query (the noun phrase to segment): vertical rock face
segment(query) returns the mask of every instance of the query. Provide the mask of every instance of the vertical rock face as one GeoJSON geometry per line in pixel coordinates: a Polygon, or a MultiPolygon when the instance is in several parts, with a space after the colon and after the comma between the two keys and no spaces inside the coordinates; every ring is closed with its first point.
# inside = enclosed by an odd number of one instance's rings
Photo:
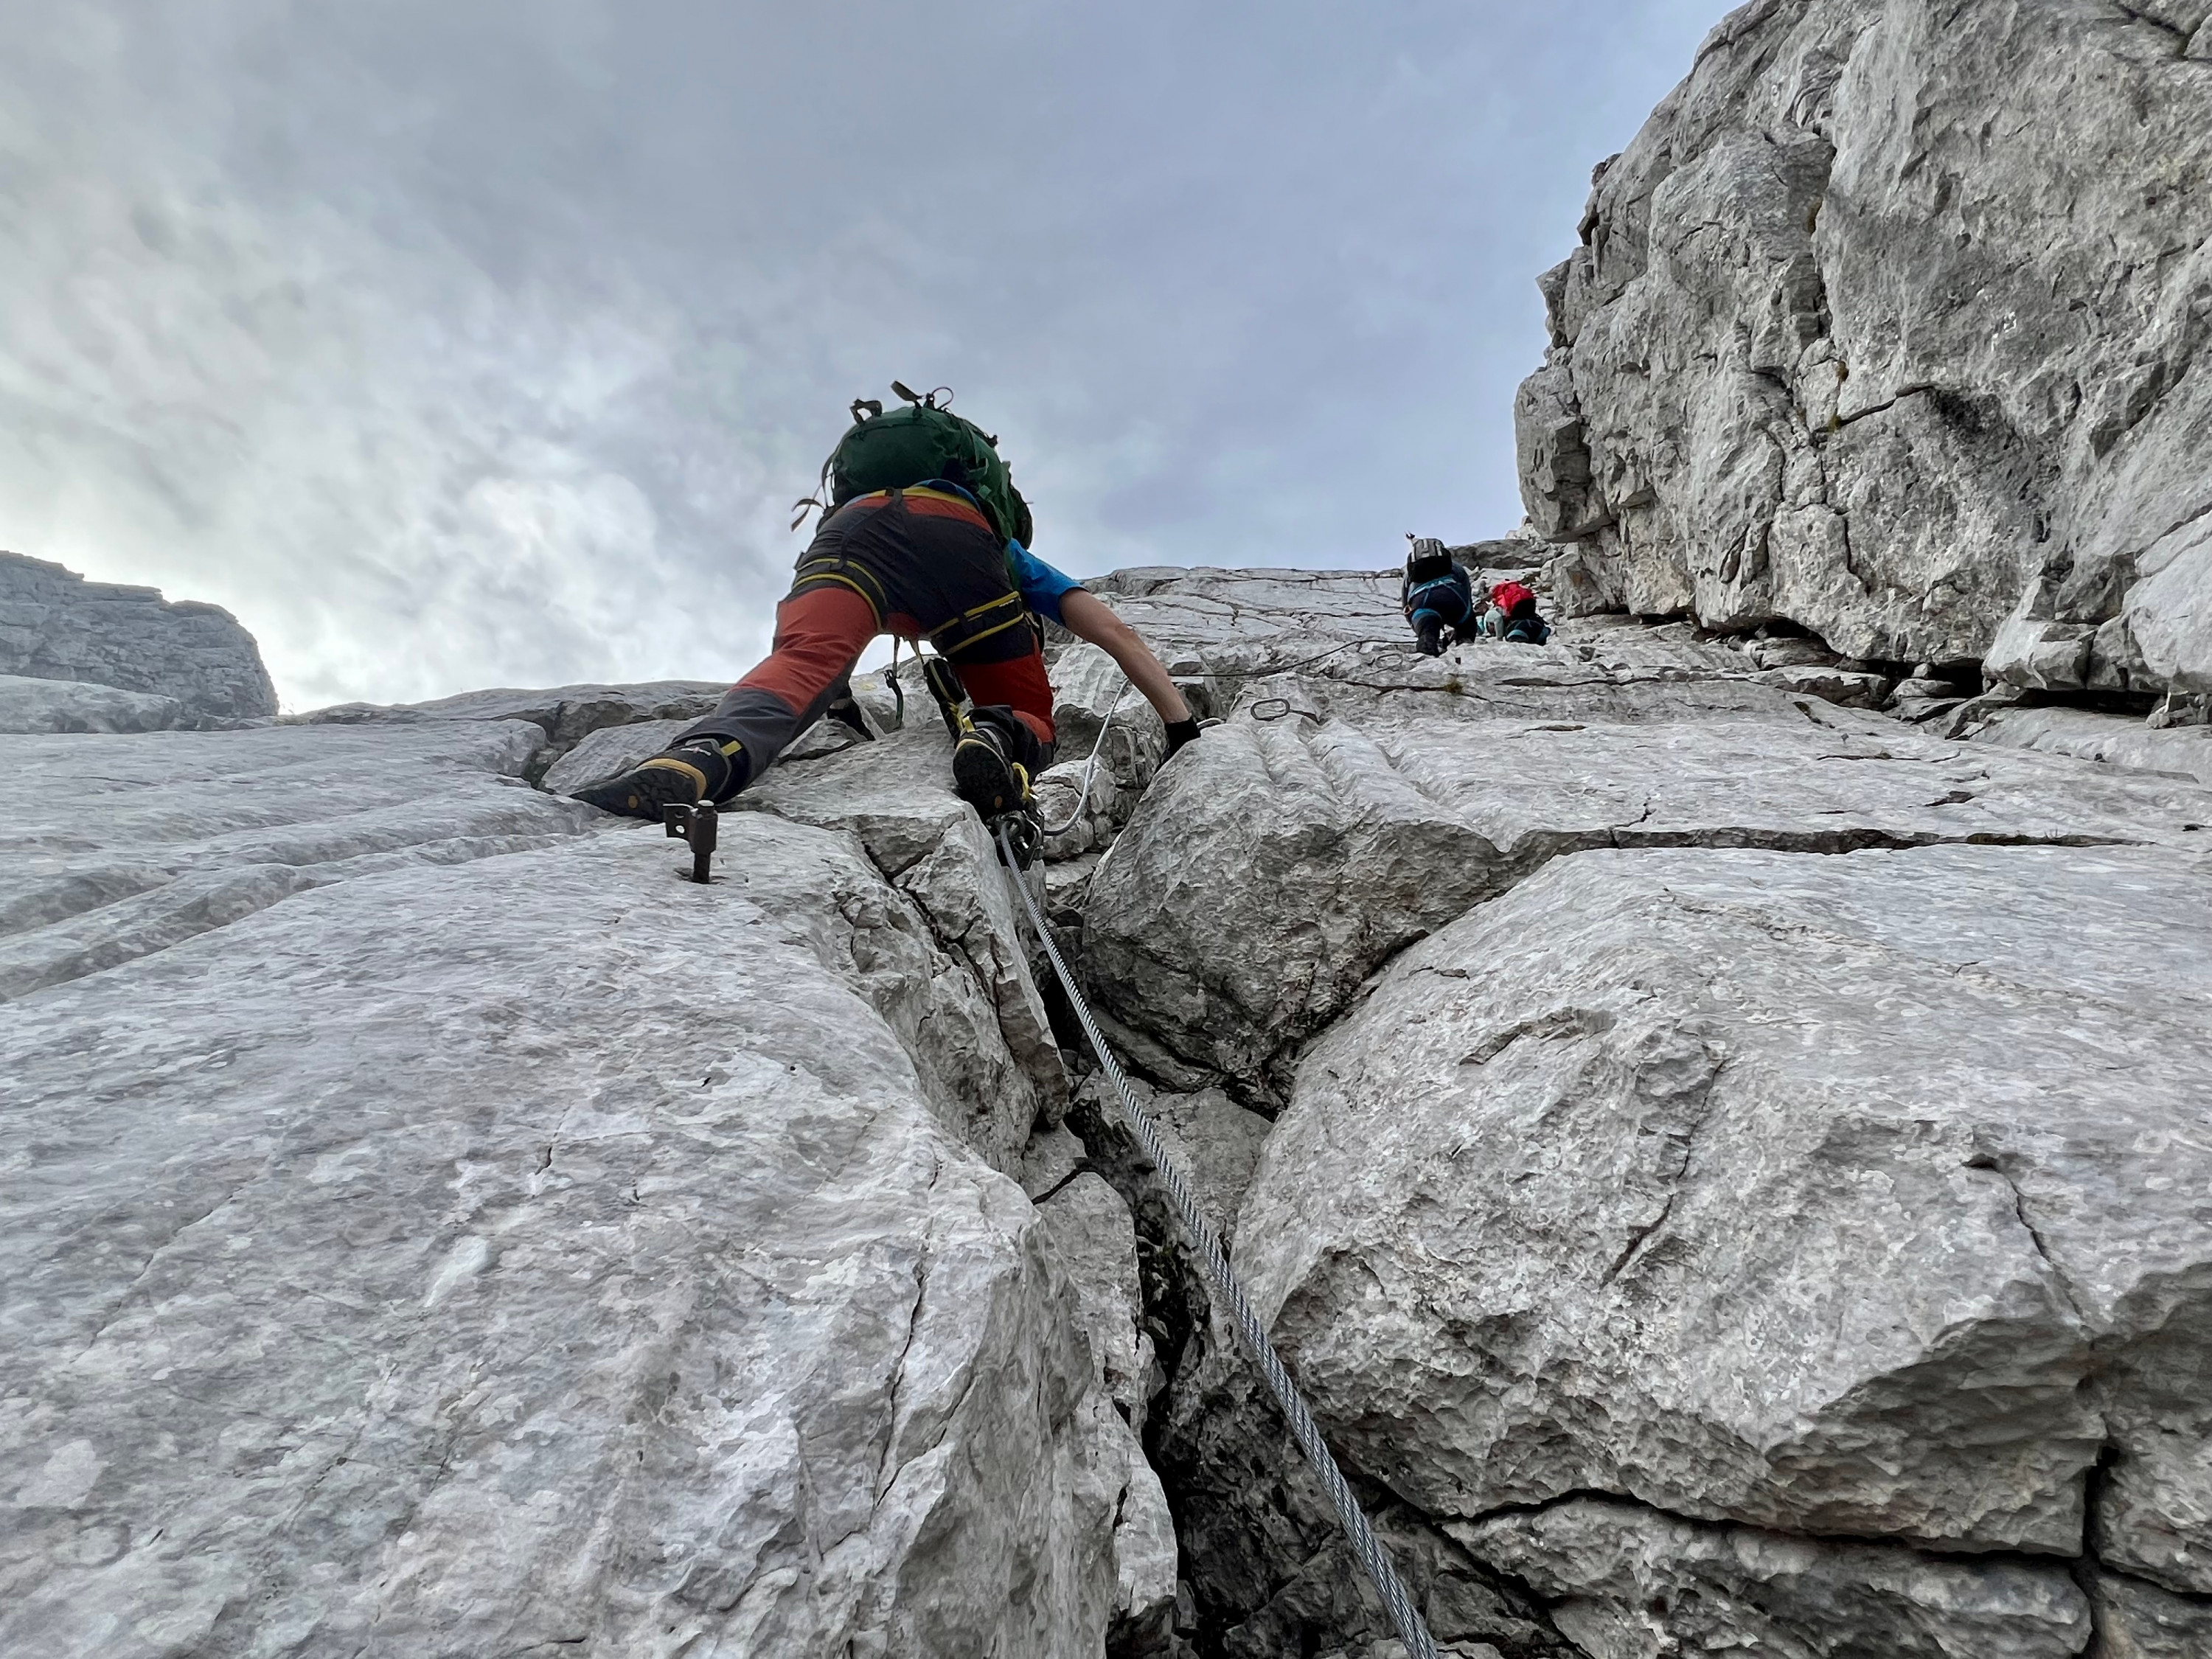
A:
{"type": "Polygon", "coordinates": [[[246,718],[274,715],[277,709],[276,695],[252,637],[225,610],[199,602],[165,603],[157,589],[88,581],[58,565],[0,552],[0,674],[67,682],[84,682],[174,698],[187,714],[246,718]]]}
{"type": "Polygon", "coordinates": [[[1986,661],[1991,675],[2036,688],[2201,691],[2212,679],[2212,64],[2194,4],[2112,6],[2086,0],[1753,0],[1725,20],[1626,150],[1598,169],[1574,254],[1542,279],[1553,346],[1516,404],[1522,491],[1536,527],[1613,573],[1596,584],[1638,613],[1686,612],[1723,629],[1787,618],[1855,659],[1986,661]]]}

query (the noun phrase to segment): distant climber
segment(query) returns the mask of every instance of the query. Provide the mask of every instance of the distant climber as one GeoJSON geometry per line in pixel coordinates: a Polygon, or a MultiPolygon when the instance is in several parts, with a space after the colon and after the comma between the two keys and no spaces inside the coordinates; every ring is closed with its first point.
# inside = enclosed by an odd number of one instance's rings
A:
{"type": "Polygon", "coordinates": [[[1448,633],[1453,644],[1471,636],[1475,621],[1475,605],[1470,578],[1438,538],[1414,537],[1408,532],[1409,549],[1401,591],[1404,612],[1414,630],[1418,651],[1434,657],[1442,653],[1448,633]]]}
{"type": "Polygon", "coordinates": [[[1522,583],[1509,580],[1494,584],[1480,605],[1475,625],[1480,632],[1510,642],[1541,645],[1548,641],[1552,629],[1538,612],[1536,595],[1522,583]]]}
{"type": "Polygon", "coordinates": [[[1158,659],[1106,605],[1027,551],[1031,517],[992,437],[936,400],[892,384],[907,405],[887,413],[874,399],[853,404],[854,423],[823,466],[821,495],[797,505],[825,513],[778,613],[771,654],[731,688],[716,710],[632,771],[576,791],[576,798],[614,813],[658,821],[669,804],[726,803],[765,770],[788,744],[848,693],[848,676],[864,648],[880,634],[929,641],[938,653],[925,672],[954,732],[955,791],[988,819],[1027,805],[1032,780],[1054,757],[1053,700],[1033,612],[1054,619],[1111,654],[1167,720],[1170,755],[1197,733],[1188,709],[1158,659]]]}

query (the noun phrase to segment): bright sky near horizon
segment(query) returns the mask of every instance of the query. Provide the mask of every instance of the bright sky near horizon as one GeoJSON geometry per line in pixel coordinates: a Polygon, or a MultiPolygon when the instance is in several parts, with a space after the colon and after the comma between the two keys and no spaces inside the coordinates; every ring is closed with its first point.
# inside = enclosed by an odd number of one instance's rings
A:
{"type": "Polygon", "coordinates": [[[1567,253],[1594,163],[1624,145],[1723,13],[1721,0],[1427,0],[1379,5],[1078,6],[1021,0],[775,7],[751,0],[390,0],[344,8],[252,0],[17,3],[0,9],[0,547],[228,606],[257,635],[288,708],[587,679],[731,678],[759,653],[800,542],[786,526],[856,397],[945,384],[1002,445],[1036,510],[1040,556],[1080,574],[1138,562],[1380,566],[1401,556],[1404,531],[1469,540],[1516,523],[1510,397],[1543,349],[1536,274],[1567,253]]]}

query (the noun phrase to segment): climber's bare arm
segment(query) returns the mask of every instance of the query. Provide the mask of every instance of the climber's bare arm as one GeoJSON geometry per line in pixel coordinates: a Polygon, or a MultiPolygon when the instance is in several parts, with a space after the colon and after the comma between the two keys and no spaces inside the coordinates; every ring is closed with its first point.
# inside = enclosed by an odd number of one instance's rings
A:
{"type": "Polygon", "coordinates": [[[1191,713],[1165,667],[1136,633],[1105,604],[1086,591],[1076,589],[1061,595],[1060,606],[1063,624],[1076,636],[1106,651],[1169,725],[1189,721],[1191,713]]]}

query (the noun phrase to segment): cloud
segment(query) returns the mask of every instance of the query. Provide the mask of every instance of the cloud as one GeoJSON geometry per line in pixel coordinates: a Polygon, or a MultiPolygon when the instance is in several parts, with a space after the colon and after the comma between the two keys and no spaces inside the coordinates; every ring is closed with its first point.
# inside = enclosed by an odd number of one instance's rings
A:
{"type": "Polygon", "coordinates": [[[1680,70],[1711,10],[1674,3],[1239,9],[714,5],[392,2],[319,10],[265,3],[21,9],[0,30],[0,545],[229,606],[256,631],[288,702],[416,698],[492,683],[734,674],[759,651],[799,542],[785,528],[854,394],[880,395],[890,377],[957,386],[960,406],[999,432],[1039,515],[1041,550],[1078,571],[1157,562],[1382,562],[1404,530],[1495,534],[1518,518],[1509,447],[1510,388],[1541,352],[1534,273],[1565,252],[1591,161],[1619,144],[1680,70]]]}

